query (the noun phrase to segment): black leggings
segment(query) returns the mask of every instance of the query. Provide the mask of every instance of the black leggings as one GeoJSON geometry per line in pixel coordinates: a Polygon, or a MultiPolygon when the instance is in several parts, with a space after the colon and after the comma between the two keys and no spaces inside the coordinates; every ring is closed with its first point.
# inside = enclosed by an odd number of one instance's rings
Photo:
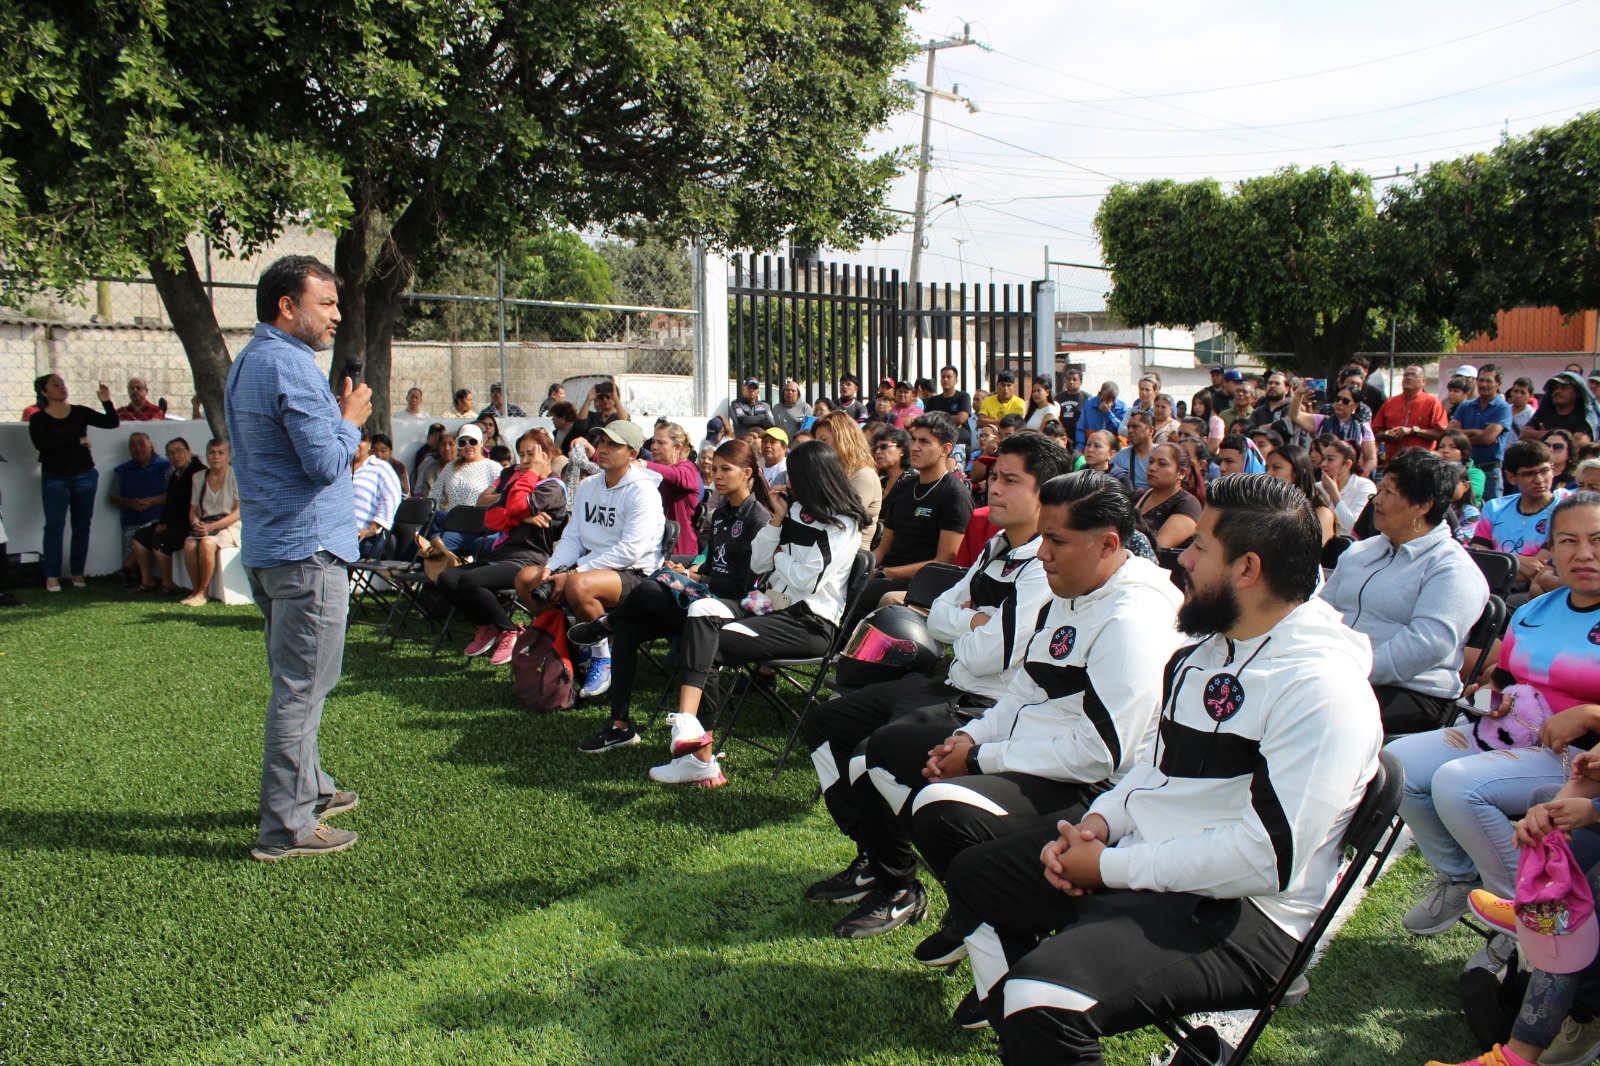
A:
{"type": "MultiPolygon", "coordinates": [[[[751,615],[732,600],[707,600],[695,602],[685,623],[680,644],[683,686],[704,690],[708,674],[714,666],[822,656],[826,653],[837,630],[832,622],[815,616],[803,602],[767,615],[751,615]]],[[[702,705],[702,722],[708,729],[714,726],[715,707],[702,705]]]]}
{"type": "Polygon", "coordinates": [[[630,706],[637,670],[640,645],[662,637],[675,636],[683,631],[687,613],[667,586],[653,580],[645,580],[632,589],[615,608],[606,613],[605,620],[610,627],[612,674],[610,693],[611,718],[618,722],[630,722],[630,706]]]}
{"type": "Polygon", "coordinates": [[[1003,1061],[1010,1063],[1054,1063],[1088,1066],[1102,1062],[1098,1039],[1190,1013],[1257,1007],[1285,970],[1297,942],[1248,901],[1213,899],[1187,893],[1103,890],[1076,900],[1050,886],[1043,876],[1039,852],[1057,833],[1042,829],[976,845],[955,858],[947,884],[953,910],[975,915],[980,923],[967,940],[974,977],[987,1014],[999,1034],[1003,1061]]]}
{"type": "Polygon", "coordinates": [[[517,629],[495,591],[511,591],[518,573],[528,564],[524,561],[507,560],[472,563],[443,570],[436,582],[436,587],[464,618],[478,626],[491,625],[505,632],[517,629]]]}

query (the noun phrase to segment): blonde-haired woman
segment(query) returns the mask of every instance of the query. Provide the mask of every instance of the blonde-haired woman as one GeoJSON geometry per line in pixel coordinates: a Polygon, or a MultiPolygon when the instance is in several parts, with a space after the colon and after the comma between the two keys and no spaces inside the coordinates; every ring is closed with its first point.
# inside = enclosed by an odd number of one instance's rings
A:
{"type": "Polygon", "coordinates": [[[863,433],[853,418],[841,411],[836,411],[816,420],[811,430],[817,440],[830,445],[839,456],[850,485],[856,492],[870,520],[862,530],[862,549],[870,550],[882,504],[883,490],[878,471],[863,433]]]}
{"type": "Polygon", "coordinates": [[[701,497],[703,486],[700,470],[695,461],[689,437],[684,428],[676,423],[664,422],[656,426],[650,445],[652,457],[645,465],[661,477],[660,491],[665,517],[678,525],[678,537],[671,554],[694,557],[698,552],[699,539],[693,516],[701,497]]]}

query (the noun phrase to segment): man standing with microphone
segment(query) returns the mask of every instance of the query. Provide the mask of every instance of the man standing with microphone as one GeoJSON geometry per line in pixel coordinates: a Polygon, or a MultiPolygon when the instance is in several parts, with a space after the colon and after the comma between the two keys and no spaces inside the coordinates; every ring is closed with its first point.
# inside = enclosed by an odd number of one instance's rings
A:
{"type": "Polygon", "coordinates": [[[242,551],[254,599],[264,617],[271,692],[266,719],[258,842],[251,854],[258,862],[337,852],[352,846],[358,834],[324,825],[323,820],[356,807],[357,794],[339,790],[319,762],[318,733],[325,698],[340,678],[348,598],[348,563],[359,557],[353,514],[351,463],[372,408],[370,388],[348,378],[336,400],[315,356],[330,347],[340,319],[337,278],[329,267],[310,256],[288,256],[271,263],[257,284],[257,323],[253,337],[232,364],[224,395],[241,505],[242,551]]]}

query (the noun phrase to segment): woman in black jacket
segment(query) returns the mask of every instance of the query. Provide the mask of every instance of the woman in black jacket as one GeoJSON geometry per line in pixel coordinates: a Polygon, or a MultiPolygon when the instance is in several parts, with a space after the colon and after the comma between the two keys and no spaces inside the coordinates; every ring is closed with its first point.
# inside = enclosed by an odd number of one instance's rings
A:
{"type": "Polygon", "coordinates": [[[86,432],[90,426],[111,430],[120,425],[107,384],[101,383],[98,390],[102,411],[68,403],[68,390],[61,376],[52,373],[34,380],[39,409],[28,422],[30,438],[39,454],[41,470],[41,495],[45,519],[42,553],[46,591],[59,592],[61,577],[69,577],[75,587],[82,587],[89,546],[89,538],[99,481],[86,432]],[[72,529],[69,570],[62,570],[62,536],[70,509],[72,529]]]}
{"type": "MultiPolygon", "coordinates": [[[[743,440],[728,440],[715,450],[712,462],[713,487],[722,500],[711,516],[710,533],[704,557],[692,567],[665,564],[691,581],[704,582],[714,597],[739,600],[755,586],[750,564],[751,544],[756,534],[771,521],[773,501],[754,449],[743,440]]],[[[577,644],[591,644],[603,638],[612,641],[611,721],[597,735],[579,744],[579,750],[590,755],[638,742],[629,718],[639,646],[647,641],[680,633],[687,619],[689,600],[657,580],[647,580],[636,586],[618,606],[599,619],[571,627],[567,636],[577,644]]]]}

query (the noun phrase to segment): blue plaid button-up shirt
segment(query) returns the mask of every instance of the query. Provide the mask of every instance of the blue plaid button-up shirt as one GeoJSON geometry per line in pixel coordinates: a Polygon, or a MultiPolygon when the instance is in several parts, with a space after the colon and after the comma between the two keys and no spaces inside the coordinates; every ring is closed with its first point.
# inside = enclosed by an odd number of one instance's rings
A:
{"type": "Polygon", "coordinates": [[[351,464],[359,442],[359,430],[342,417],[324,372],[317,365],[314,351],[301,341],[265,323],[257,323],[253,337],[232,364],[225,389],[226,419],[232,440],[232,459],[240,495],[243,563],[258,568],[307,559],[322,549],[349,563],[358,557],[351,464]]]}

